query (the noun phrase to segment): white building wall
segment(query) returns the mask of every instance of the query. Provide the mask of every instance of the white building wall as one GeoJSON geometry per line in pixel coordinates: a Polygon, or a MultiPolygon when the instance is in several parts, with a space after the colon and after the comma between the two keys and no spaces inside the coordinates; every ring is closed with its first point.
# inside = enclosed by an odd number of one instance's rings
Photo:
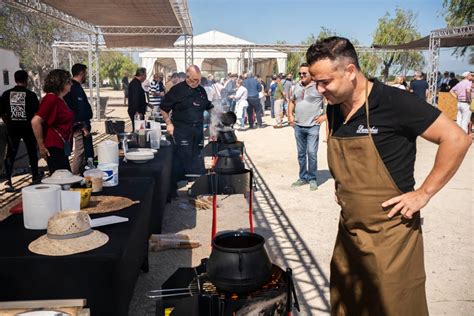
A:
{"type": "Polygon", "coordinates": [[[14,87],[15,86],[14,75],[15,72],[20,69],[19,61],[19,57],[15,55],[13,51],[9,49],[0,48],[0,93],[1,95],[4,91],[14,87]],[[8,77],[9,85],[5,84],[4,77],[4,72],[8,72],[8,77]]]}

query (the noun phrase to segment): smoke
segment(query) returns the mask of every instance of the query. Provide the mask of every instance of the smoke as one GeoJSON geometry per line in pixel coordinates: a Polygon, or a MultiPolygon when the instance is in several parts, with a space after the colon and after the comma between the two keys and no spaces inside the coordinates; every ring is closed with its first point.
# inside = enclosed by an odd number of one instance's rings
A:
{"type": "Polygon", "coordinates": [[[232,127],[223,126],[221,123],[221,117],[225,112],[225,110],[221,99],[212,101],[213,107],[212,111],[210,111],[210,125],[209,130],[211,139],[217,139],[218,131],[232,130],[232,127]]]}

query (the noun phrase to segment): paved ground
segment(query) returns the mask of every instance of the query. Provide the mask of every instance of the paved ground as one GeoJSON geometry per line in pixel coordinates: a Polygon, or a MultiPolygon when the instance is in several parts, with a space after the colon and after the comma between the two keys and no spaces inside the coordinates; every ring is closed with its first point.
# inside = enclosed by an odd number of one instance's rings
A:
{"type": "MultiPolygon", "coordinates": [[[[275,263],[293,268],[302,311],[301,315],[329,315],[328,292],[329,264],[337,229],[338,207],[334,200],[334,183],[329,173],[326,158],[326,142],[320,141],[318,157],[318,179],[320,186],[318,191],[310,192],[308,187],[290,188],[291,183],[297,179],[298,168],[293,130],[289,126],[279,130],[268,127],[236,133],[239,139],[245,142],[247,153],[247,163],[256,173],[255,214],[256,230],[267,238],[267,250],[275,263]]],[[[424,219],[425,261],[427,277],[427,296],[431,315],[474,315],[474,287],[473,282],[474,250],[472,233],[473,221],[473,150],[472,146],[461,168],[450,182],[430,203],[422,212],[424,219]]],[[[179,199],[168,205],[165,213],[164,232],[189,234],[193,238],[200,240],[203,246],[192,250],[169,250],[157,253],[150,253],[150,272],[140,274],[130,308],[130,315],[154,315],[155,304],[145,297],[146,291],[159,288],[164,280],[180,266],[195,266],[210,253],[210,229],[211,213],[207,210],[197,211],[184,195],[184,188],[179,199]]],[[[219,205],[218,230],[243,229],[248,228],[246,199],[241,195],[220,198],[219,205]]],[[[437,146],[419,139],[415,176],[418,184],[426,177],[434,161],[437,146]]],[[[104,91],[103,95],[110,96],[107,112],[108,117],[126,117],[126,108],[119,105],[122,101],[120,92],[104,91]]],[[[102,130],[103,123],[95,123],[93,129],[102,130]]],[[[268,116],[264,119],[270,126],[273,122],[268,116]]]]}

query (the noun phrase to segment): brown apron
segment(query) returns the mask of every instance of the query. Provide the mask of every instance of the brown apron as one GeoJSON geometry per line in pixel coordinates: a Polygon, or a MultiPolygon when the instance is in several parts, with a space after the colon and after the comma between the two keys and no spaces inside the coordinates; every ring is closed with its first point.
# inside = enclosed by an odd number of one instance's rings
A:
{"type": "Polygon", "coordinates": [[[387,216],[389,210],[383,209],[381,205],[384,201],[402,194],[392,178],[379,155],[372,138],[369,121],[368,90],[366,83],[366,99],[365,106],[367,121],[368,135],[345,138],[331,136],[334,125],[334,115],[331,120],[331,131],[328,143],[328,160],[330,170],[335,180],[337,198],[341,208],[340,223],[331,265],[330,289],[331,315],[374,315],[419,316],[428,315],[428,311],[425,293],[425,278],[422,235],[419,212],[409,221],[396,214],[391,220],[387,216]]]}

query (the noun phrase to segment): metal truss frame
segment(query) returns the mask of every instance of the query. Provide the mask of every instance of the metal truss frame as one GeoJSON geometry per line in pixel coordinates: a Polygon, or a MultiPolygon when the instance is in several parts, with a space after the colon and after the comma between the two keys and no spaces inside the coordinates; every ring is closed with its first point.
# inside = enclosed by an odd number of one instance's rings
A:
{"type": "Polygon", "coordinates": [[[145,35],[168,35],[177,36],[183,35],[183,31],[181,26],[99,26],[101,35],[114,36],[122,36],[145,35]]]}
{"type": "Polygon", "coordinates": [[[439,29],[431,31],[429,44],[430,66],[428,74],[429,97],[429,101],[432,105],[436,105],[436,99],[437,85],[439,65],[439,53],[441,45],[441,39],[444,38],[461,37],[474,34],[474,24],[470,24],[464,26],[448,28],[439,29]]]}
{"type": "Polygon", "coordinates": [[[89,34],[89,38],[88,45],[89,43],[88,56],[88,72],[89,90],[91,103],[93,108],[95,109],[94,114],[94,119],[99,120],[101,119],[100,114],[100,88],[99,65],[99,59],[100,55],[99,52],[99,48],[98,35],[97,34],[93,36],[89,34]]]}
{"type": "Polygon", "coordinates": [[[61,11],[49,5],[37,0],[2,0],[5,4],[23,11],[40,13],[41,14],[54,19],[59,22],[78,29],[88,34],[98,34],[98,29],[94,25],[72,16],[61,11]]]}
{"type": "Polygon", "coordinates": [[[187,34],[185,35],[184,36],[184,40],[185,44],[184,48],[185,62],[185,69],[194,64],[193,54],[194,52],[193,39],[193,35],[191,34],[187,34]]]}

